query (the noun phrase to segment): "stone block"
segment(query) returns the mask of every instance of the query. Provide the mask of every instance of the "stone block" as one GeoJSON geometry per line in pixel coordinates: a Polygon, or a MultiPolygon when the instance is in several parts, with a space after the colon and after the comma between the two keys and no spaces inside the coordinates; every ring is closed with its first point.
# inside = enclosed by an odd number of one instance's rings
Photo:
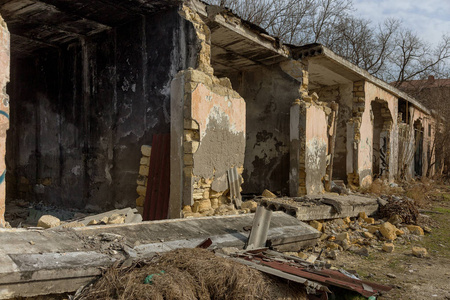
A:
{"type": "Polygon", "coordinates": [[[211,201],[209,200],[198,200],[200,201],[195,201],[193,207],[192,206],[192,211],[195,213],[201,213],[209,210],[212,209],[211,205],[211,201]]]}
{"type": "Polygon", "coordinates": [[[262,194],[263,197],[268,198],[277,198],[277,196],[270,191],[266,189],[265,189],[262,194]]]}
{"type": "Polygon", "coordinates": [[[252,200],[248,200],[250,201],[246,201],[242,203],[241,208],[244,209],[250,209],[250,211],[254,212],[254,210],[255,212],[258,205],[258,203],[252,200]]]}
{"type": "Polygon", "coordinates": [[[185,141],[184,144],[184,153],[194,153],[198,150],[199,144],[199,142],[197,141],[185,141]]]}
{"type": "Polygon", "coordinates": [[[189,153],[190,154],[184,154],[183,159],[184,165],[188,166],[192,166],[194,165],[193,158],[193,154],[189,153]]]}
{"type": "Polygon", "coordinates": [[[422,258],[428,256],[428,254],[427,249],[420,247],[413,247],[412,249],[412,253],[414,256],[422,258]]]}
{"type": "Polygon", "coordinates": [[[147,184],[147,176],[139,175],[137,181],[136,180],[137,185],[146,186],[147,184]]]}
{"type": "Polygon", "coordinates": [[[140,161],[140,165],[142,165],[149,166],[150,164],[150,157],[143,156],[140,161]]]}
{"type": "Polygon", "coordinates": [[[364,221],[369,224],[374,224],[375,222],[374,218],[365,218],[364,221]]]}
{"type": "Polygon", "coordinates": [[[390,240],[394,240],[397,238],[396,233],[395,233],[397,229],[395,226],[388,222],[384,222],[380,227],[380,232],[386,239],[390,240]]]}
{"type": "Polygon", "coordinates": [[[136,201],[136,206],[143,207],[145,202],[145,196],[141,196],[137,198],[136,201]]]}
{"type": "Polygon", "coordinates": [[[184,119],[184,128],[187,129],[194,130],[198,130],[199,128],[199,126],[197,122],[191,119],[184,119]]]}
{"type": "Polygon", "coordinates": [[[57,218],[51,215],[44,215],[38,220],[37,227],[41,227],[46,229],[49,228],[55,227],[60,225],[60,219],[57,218]]]}
{"type": "Polygon", "coordinates": [[[309,225],[319,231],[322,231],[323,225],[324,224],[315,220],[314,220],[310,222],[309,225]]]}
{"type": "Polygon", "coordinates": [[[148,176],[149,174],[149,167],[144,165],[141,165],[139,169],[139,175],[144,176],[148,176]]]}
{"type": "Polygon", "coordinates": [[[395,247],[393,243],[384,243],[382,247],[382,250],[386,252],[391,253],[393,252],[395,247]]]}
{"type": "Polygon", "coordinates": [[[408,225],[407,227],[411,234],[418,235],[424,235],[424,231],[423,230],[420,226],[412,225],[408,225]]]}
{"type": "Polygon", "coordinates": [[[359,218],[364,219],[368,218],[366,214],[366,212],[361,212],[358,214],[359,218]]]}
{"type": "Polygon", "coordinates": [[[141,148],[141,152],[143,156],[150,157],[151,155],[151,146],[147,145],[142,145],[141,148]]]}
{"type": "Polygon", "coordinates": [[[139,185],[140,186],[137,186],[136,190],[138,194],[138,195],[143,196],[145,197],[147,189],[147,187],[139,185]]]}

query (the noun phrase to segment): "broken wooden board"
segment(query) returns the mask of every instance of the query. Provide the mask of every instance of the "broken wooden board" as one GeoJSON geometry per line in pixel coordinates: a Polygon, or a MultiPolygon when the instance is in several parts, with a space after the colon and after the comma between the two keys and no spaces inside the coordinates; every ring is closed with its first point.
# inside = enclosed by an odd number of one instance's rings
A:
{"type": "Polygon", "coordinates": [[[372,215],[377,212],[379,206],[377,200],[372,198],[354,195],[349,195],[343,196],[332,194],[324,194],[324,195],[301,197],[302,198],[277,198],[271,199],[267,198],[255,199],[270,209],[278,211],[284,211],[302,221],[319,220],[332,219],[350,217],[356,217],[360,212],[364,212],[368,215],[372,215]],[[334,208],[338,205],[339,209],[334,208]]]}

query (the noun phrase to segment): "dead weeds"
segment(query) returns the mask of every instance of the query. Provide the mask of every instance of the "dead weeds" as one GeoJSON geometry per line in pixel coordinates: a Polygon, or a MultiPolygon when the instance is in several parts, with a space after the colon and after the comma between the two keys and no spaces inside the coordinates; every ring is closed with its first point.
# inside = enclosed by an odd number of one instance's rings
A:
{"type": "Polygon", "coordinates": [[[303,288],[295,284],[289,284],[228,259],[218,257],[208,250],[198,249],[180,249],[159,255],[147,262],[141,262],[130,268],[123,268],[113,267],[108,269],[99,280],[82,292],[76,299],[156,299],[174,300],[179,299],[307,299],[303,288]],[[148,284],[143,282],[147,279],[148,284]]]}

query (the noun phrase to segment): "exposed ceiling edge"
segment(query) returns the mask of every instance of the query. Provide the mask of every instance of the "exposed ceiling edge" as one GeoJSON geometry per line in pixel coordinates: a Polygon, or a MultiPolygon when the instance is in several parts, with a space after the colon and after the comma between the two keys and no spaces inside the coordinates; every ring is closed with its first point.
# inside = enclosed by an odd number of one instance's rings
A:
{"type": "Polygon", "coordinates": [[[299,47],[292,47],[292,53],[294,59],[306,59],[321,56],[326,58],[340,65],[347,70],[358,76],[363,80],[370,82],[379,87],[399,98],[401,98],[409,102],[425,113],[431,114],[430,110],[421,104],[416,99],[394,87],[380,79],[379,79],[372,75],[367,71],[359,67],[348,61],[342,57],[336,54],[331,50],[322,45],[318,44],[312,44],[299,47]]]}
{"type": "Polygon", "coordinates": [[[240,35],[283,57],[290,58],[290,48],[287,46],[277,42],[277,39],[268,35],[263,30],[259,30],[262,32],[257,32],[258,30],[249,28],[243,20],[228,10],[219,6],[209,5],[197,0],[190,0],[191,7],[207,22],[214,22],[223,27],[234,32],[235,33],[240,35]],[[231,18],[237,18],[234,20],[240,22],[232,22],[231,18]],[[224,15],[229,16],[230,19],[225,17],[224,15]],[[226,12],[226,14],[222,13],[226,12]]]}

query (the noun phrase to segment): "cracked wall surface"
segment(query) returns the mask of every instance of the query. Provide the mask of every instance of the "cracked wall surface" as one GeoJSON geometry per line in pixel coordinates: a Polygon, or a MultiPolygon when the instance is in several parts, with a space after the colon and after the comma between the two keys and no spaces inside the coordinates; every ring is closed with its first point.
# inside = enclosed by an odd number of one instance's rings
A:
{"type": "Polygon", "coordinates": [[[179,217],[182,205],[184,216],[214,215],[216,210],[220,205],[230,203],[227,170],[233,167],[238,167],[238,173],[242,175],[245,149],[245,121],[246,109],[244,99],[232,89],[229,81],[225,78],[221,79],[198,70],[191,69],[180,72],[172,83],[173,106],[172,115],[174,121],[172,127],[171,157],[173,164],[171,182],[171,217],[179,217]]]}
{"type": "Polygon", "coordinates": [[[9,103],[9,97],[6,91],[6,85],[9,80],[10,76],[10,35],[6,24],[0,15],[0,227],[5,226],[4,215],[5,210],[6,190],[5,176],[7,170],[5,161],[7,132],[9,127],[9,116],[10,112],[9,103]]]}
{"type": "Polygon", "coordinates": [[[142,16],[110,30],[84,38],[55,51],[47,50],[26,57],[12,49],[12,78],[9,88],[12,101],[11,114],[11,133],[8,137],[7,148],[8,175],[7,180],[9,195],[66,207],[83,208],[87,206],[95,210],[118,208],[133,205],[135,200],[136,178],[138,174],[141,144],[152,144],[152,134],[170,132],[170,86],[172,78],[180,70],[197,66],[200,46],[193,25],[178,14],[178,9],[174,8],[149,16],[142,16]]]}
{"type": "Polygon", "coordinates": [[[245,100],[247,105],[246,126],[246,140],[243,192],[246,193],[259,195],[266,189],[283,194],[288,194],[289,188],[288,184],[289,176],[289,115],[291,103],[298,97],[299,82],[289,76],[277,65],[256,68],[229,75],[233,86],[245,100]]]}

